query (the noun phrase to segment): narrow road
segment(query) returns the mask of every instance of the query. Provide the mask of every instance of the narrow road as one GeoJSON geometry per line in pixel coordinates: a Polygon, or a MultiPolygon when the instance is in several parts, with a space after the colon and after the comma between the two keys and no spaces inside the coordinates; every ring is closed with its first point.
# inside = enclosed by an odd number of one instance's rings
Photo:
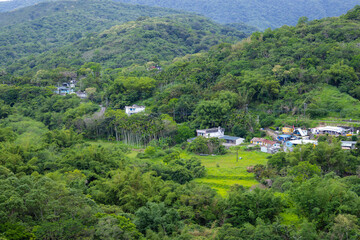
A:
{"type": "Polygon", "coordinates": [[[270,129],[266,128],[265,131],[268,136],[270,136],[275,140],[277,140],[278,134],[274,131],[270,129]]]}
{"type": "Polygon", "coordinates": [[[98,119],[103,117],[105,113],[106,109],[106,107],[101,106],[103,105],[98,105],[101,107],[100,111],[94,113],[93,118],[98,119]]]}

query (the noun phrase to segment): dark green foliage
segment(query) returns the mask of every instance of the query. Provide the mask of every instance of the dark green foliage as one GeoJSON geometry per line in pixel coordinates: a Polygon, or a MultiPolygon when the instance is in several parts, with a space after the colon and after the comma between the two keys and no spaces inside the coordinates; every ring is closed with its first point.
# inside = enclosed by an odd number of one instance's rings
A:
{"type": "Polygon", "coordinates": [[[219,154],[221,155],[226,153],[226,150],[222,143],[223,140],[216,138],[211,138],[197,137],[190,143],[189,147],[189,151],[199,154],[219,154]]]}
{"type": "Polygon", "coordinates": [[[142,235],[136,228],[135,224],[132,223],[130,219],[126,218],[126,217],[113,214],[98,214],[97,216],[99,220],[95,228],[95,239],[141,239],[142,235]]]}
{"type": "MultiPolygon", "coordinates": [[[[352,8],[360,2],[354,0],[350,0],[345,2],[339,1],[329,1],[311,0],[299,1],[273,0],[255,0],[251,1],[243,0],[196,0],[198,1],[184,0],[180,2],[174,0],[115,0],[122,2],[146,5],[151,6],[158,6],[200,13],[219,22],[226,23],[245,23],[252,26],[255,26],[263,30],[270,27],[272,28],[279,27],[283,25],[295,25],[300,17],[305,16],[311,19],[317,19],[326,17],[339,16],[352,8]]],[[[356,13],[359,11],[355,11],[350,17],[352,19],[358,19],[356,13]]]]}
{"type": "Polygon", "coordinates": [[[195,158],[187,159],[181,159],[175,156],[171,156],[172,154],[165,156],[171,159],[164,159],[165,165],[161,164],[157,165],[153,165],[152,168],[162,179],[167,180],[171,180],[178,183],[183,184],[192,180],[196,178],[200,178],[204,176],[206,172],[204,166],[202,166],[200,160],[195,158]]]}
{"type": "MultiPolygon", "coordinates": [[[[1,27],[0,36],[0,42],[2,47],[0,53],[1,65],[24,56],[34,55],[52,49],[56,52],[58,48],[67,44],[76,42],[83,37],[91,36],[91,33],[100,32],[111,27],[128,21],[135,20],[141,16],[147,16],[151,17],[158,16],[163,16],[171,14],[179,13],[178,11],[149,7],[138,7],[106,0],[106,1],[93,0],[67,1],[59,1],[45,2],[30,7],[24,8],[8,13],[0,13],[0,23],[1,27]]],[[[35,63],[33,62],[29,64],[32,68],[35,63]]],[[[61,60],[67,60],[62,55],[61,60]]],[[[57,64],[62,64],[60,60],[57,64]]]]}
{"type": "Polygon", "coordinates": [[[355,192],[350,191],[348,187],[341,184],[330,176],[326,177],[328,178],[323,179],[316,177],[303,183],[298,187],[292,189],[291,193],[295,202],[297,209],[301,215],[316,223],[319,228],[323,229],[329,222],[333,221],[336,215],[340,213],[345,214],[358,214],[360,209],[359,210],[360,203],[359,205],[360,198],[355,192]]]}
{"type": "Polygon", "coordinates": [[[224,42],[233,43],[247,36],[247,35],[237,30],[214,23],[203,17],[191,15],[173,15],[165,18],[146,18],[142,20],[132,21],[125,23],[121,25],[117,25],[105,31],[100,31],[100,33],[88,35],[72,44],[53,51],[42,50],[43,54],[35,57],[31,56],[18,61],[7,68],[9,72],[13,72],[22,73],[30,71],[60,67],[73,68],[87,62],[93,62],[102,63],[103,66],[114,68],[127,67],[133,65],[142,65],[149,63],[147,67],[151,68],[163,61],[169,61],[177,57],[195,53],[202,51],[207,50],[212,46],[224,42]],[[18,65],[27,65],[26,69],[19,70],[18,65]]]}
{"type": "Polygon", "coordinates": [[[226,209],[225,211],[227,218],[226,222],[230,223],[235,226],[241,226],[246,223],[255,224],[258,218],[267,223],[271,223],[282,210],[283,204],[280,197],[274,195],[274,193],[268,190],[264,190],[257,188],[250,192],[246,191],[241,187],[237,187],[230,193],[226,203],[226,209]]]}
{"type": "MultiPolygon", "coordinates": [[[[167,239],[357,239],[359,235],[359,150],[343,151],[339,141],[351,138],[326,136],[315,146],[311,144],[299,146],[289,153],[281,152],[270,157],[268,163],[248,168],[250,179],[254,175],[260,185],[249,189],[233,185],[227,196],[221,197],[210,186],[198,184],[196,178],[204,177],[206,170],[199,160],[185,150],[204,154],[224,154],[225,150],[220,139],[197,138],[189,145],[186,141],[198,127],[225,127],[227,135],[239,135],[248,139],[265,133],[259,127],[279,127],[285,124],[310,127],[312,120],[298,115],[357,117],[360,111],[358,99],[359,60],[357,8],[340,18],[311,21],[301,17],[297,26],[254,33],[249,39],[237,44],[222,43],[205,52],[178,58],[168,65],[162,58],[162,54],[152,54],[140,45],[129,47],[134,57],[128,64],[146,60],[144,65],[118,69],[107,69],[107,60],[70,63],[68,68],[54,67],[45,59],[37,58],[45,63],[23,71],[30,74],[16,77],[4,70],[0,72],[0,127],[0,238],[11,239],[167,239]],[[53,86],[73,79],[78,81],[77,89],[86,90],[90,99],[81,99],[73,95],[61,96],[53,94],[53,86]],[[134,103],[147,106],[145,112],[128,116],[121,108],[134,103]],[[130,155],[129,147],[118,141],[136,145],[130,155]],[[136,55],[136,48],[144,52],[145,58],[136,55]],[[147,146],[144,154],[137,148],[147,146]],[[180,143],[183,150],[171,146],[180,143]]],[[[216,36],[235,37],[231,33],[200,17],[180,16],[181,24],[173,17],[159,19],[143,18],[102,33],[88,37],[76,43],[82,50],[99,48],[95,44],[111,43],[123,35],[129,40],[137,41],[136,33],[150,46],[151,39],[186,42],[184,46],[195,46],[199,51],[219,40],[216,36]]],[[[99,57],[102,51],[87,54],[99,57]]],[[[15,70],[22,69],[21,65],[13,65],[15,70]]],[[[67,51],[76,52],[72,45],[67,51]]],[[[54,61],[67,62],[57,57],[54,61]]]]}
{"type": "Polygon", "coordinates": [[[164,231],[167,235],[171,235],[172,233],[176,232],[181,229],[182,225],[179,213],[174,209],[166,207],[164,203],[159,204],[150,202],[143,207],[138,210],[135,214],[136,218],[135,219],[135,223],[140,231],[144,233],[148,230],[156,231],[164,231]]]}

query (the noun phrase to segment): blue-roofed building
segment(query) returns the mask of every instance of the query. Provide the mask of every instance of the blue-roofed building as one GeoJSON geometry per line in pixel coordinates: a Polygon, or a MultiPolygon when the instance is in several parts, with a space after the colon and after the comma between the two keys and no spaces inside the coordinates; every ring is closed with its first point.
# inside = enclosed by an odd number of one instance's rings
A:
{"type": "Polygon", "coordinates": [[[65,95],[69,94],[74,93],[73,89],[66,87],[58,87],[56,91],[54,92],[61,95],[65,95]]]}
{"type": "Polygon", "coordinates": [[[288,135],[284,134],[283,135],[279,135],[277,138],[278,141],[287,141],[291,139],[292,137],[292,135],[288,135]]]}
{"type": "Polygon", "coordinates": [[[240,138],[240,137],[224,135],[224,136],[218,138],[221,139],[225,140],[225,143],[223,145],[227,147],[236,146],[242,144],[245,140],[244,138],[240,138]]]}

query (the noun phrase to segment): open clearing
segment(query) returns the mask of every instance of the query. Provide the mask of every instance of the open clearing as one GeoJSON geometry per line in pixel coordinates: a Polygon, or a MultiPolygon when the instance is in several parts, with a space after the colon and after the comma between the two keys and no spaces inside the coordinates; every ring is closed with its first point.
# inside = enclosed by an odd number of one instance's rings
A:
{"type": "Polygon", "coordinates": [[[197,179],[195,181],[206,184],[217,190],[220,195],[226,196],[228,191],[232,185],[236,184],[241,185],[245,187],[250,187],[259,183],[255,180],[254,173],[247,173],[247,167],[258,164],[266,164],[267,160],[266,157],[270,155],[265,153],[259,152],[253,152],[239,151],[239,157],[243,158],[236,161],[236,153],[232,152],[225,155],[213,156],[195,156],[200,159],[207,170],[207,176],[203,178],[197,179]]]}
{"type": "MultiPolygon", "coordinates": [[[[208,185],[217,190],[220,195],[224,197],[227,195],[227,191],[230,190],[231,186],[237,184],[246,187],[250,187],[259,184],[256,180],[253,173],[247,173],[247,166],[253,166],[257,164],[266,164],[268,154],[255,151],[250,152],[242,150],[239,150],[238,156],[243,158],[236,161],[236,152],[230,152],[225,155],[210,156],[201,156],[185,152],[181,152],[180,157],[183,158],[188,158],[195,157],[201,160],[202,164],[206,167],[207,173],[206,177],[195,179],[194,181],[208,185]]],[[[135,159],[138,152],[132,151],[128,156],[135,159]]],[[[149,161],[156,162],[161,162],[163,158],[153,158],[149,161]]]]}

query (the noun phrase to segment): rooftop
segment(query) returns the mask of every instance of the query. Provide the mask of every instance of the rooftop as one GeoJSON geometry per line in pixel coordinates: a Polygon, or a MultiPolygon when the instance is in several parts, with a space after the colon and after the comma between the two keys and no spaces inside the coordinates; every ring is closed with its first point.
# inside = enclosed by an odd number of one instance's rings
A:
{"type": "Polygon", "coordinates": [[[220,139],[231,140],[236,141],[238,139],[242,139],[242,138],[234,136],[229,136],[225,135],[221,137],[220,138],[220,139]]]}
{"type": "Polygon", "coordinates": [[[139,106],[135,104],[131,106],[125,106],[125,108],[145,108],[145,106],[139,106]]]}
{"type": "Polygon", "coordinates": [[[292,136],[293,135],[289,135],[283,134],[284,135],[280,135],[277,137],[287,138],[291,138],[292,136]]]}
{"type": "Polygon", "coordinates": [[[327,126],[325,127],[321,127],[313,128],[318,130],[321,131],[327,131],[342,132],[347,131],[347,129],[340,127],[327,126]]]}
{"type": "Polygon", "coordinates": [[[200,132],[210,133],[214,133],[219,131],[220,130],[221,132],[225,132],[225,129],[220,127],[217,128],[203,129],[196,130],[197,132],[202,131],[200,132]]]}
{"type": "Polygon", "coordinates": [[[291,143],[296,145],[301,144],[318,144],[318,141],[314,140],[309,140],[301,139],[299,140],[292,140],[288,142],[292,142],[291,143]]]}

